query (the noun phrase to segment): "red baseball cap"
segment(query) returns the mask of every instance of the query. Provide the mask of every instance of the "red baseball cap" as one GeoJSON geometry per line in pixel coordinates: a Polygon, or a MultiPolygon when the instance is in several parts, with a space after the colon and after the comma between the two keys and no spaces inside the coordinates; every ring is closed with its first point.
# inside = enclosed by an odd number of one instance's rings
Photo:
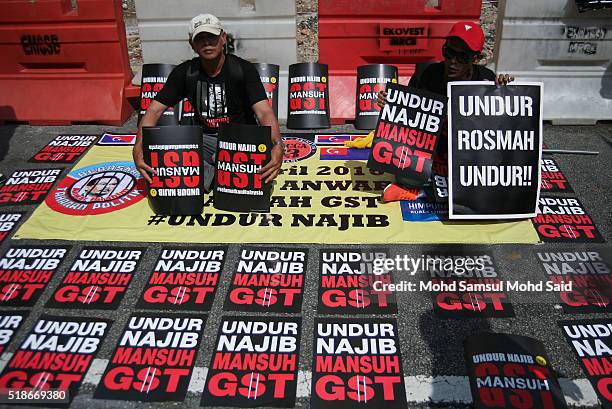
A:
{"type": "Polygon", "coordinates": [[[471,50],[477,52],[481,52],[483,48],[485,39],[483,30],[478,24],[466,21],[459,21],[451,29],[447,37],[457,37],[464,41],[471,50]]]}

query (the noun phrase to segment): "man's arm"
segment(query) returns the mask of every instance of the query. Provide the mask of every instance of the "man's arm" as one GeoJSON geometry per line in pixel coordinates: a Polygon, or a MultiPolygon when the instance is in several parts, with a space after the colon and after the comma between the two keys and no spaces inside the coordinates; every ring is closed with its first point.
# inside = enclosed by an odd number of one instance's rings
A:
{"type": "Polygon", "coordinates": [[[152,100],[151,104],[142,118],[138,127],[137,136],[133,151],[133,159],[137,169],[142,176],[147,182],[151,183],[151,178],[149,174],[153,174],[155,170],[144,161],[143,153],[142,132],[142,128],[146,126],[156,126],[159,119],[167,108],[167,106],[155,100],[152,100]]]}
{"type": "Polygon", "coordinates": [[[271,160],[260,171],[265,182],[268,183],[275,179],[278,175],[283,162],[284,150],[281,140],[280,128],[276,117],[267,100],[262,100],[252,105],[252,108],[258,120],[260,125],[271,127],[271,137],[273,145],[271,152],[271,160]]]}

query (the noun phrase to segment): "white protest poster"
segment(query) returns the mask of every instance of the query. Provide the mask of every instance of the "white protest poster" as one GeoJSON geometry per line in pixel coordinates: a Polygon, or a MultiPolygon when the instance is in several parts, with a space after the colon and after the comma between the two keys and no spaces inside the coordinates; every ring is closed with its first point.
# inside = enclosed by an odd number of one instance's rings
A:
{"type": "Polygon", "coordinates": [[[513,219],[535,217],[540,192],[541,174],[540,164],[542,148],[542,83],[522,82],[513,82],[505,86],[497,86],[491,81],[448,82],[448,100],[449,214],[450,219],[513,219]]]}

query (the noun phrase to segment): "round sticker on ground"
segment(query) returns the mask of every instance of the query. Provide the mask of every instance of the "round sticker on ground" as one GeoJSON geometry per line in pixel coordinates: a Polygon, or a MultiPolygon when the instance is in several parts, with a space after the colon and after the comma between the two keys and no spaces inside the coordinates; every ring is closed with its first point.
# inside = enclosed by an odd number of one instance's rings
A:
{"type": "Polygon", "coordinates": [[[283,137],[283,141],[286,148],[283,160],[284,163],[288,163],[300,161],[304,160],[311,157],[315,154],[317,149],[316,144],[312,141],[306,139],[294,137],[283,137]]]}
{"type": "Polygon", "coordinates": [[[108,213],[128,207],[146,197],[144,181],[132,162],[111,162],[96,164],[70,172],[48,196],[44,202],[52,209],[61,213],[78,216],[92,215],[108,213]]]}

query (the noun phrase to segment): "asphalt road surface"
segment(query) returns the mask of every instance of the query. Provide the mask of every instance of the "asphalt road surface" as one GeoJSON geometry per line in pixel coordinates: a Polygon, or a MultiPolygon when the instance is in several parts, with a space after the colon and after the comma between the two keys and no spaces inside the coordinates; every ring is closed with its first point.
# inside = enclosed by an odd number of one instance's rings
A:
{"type": "MultiPolygon", "coordinates": [[[[462,407],[471,405],[471,396],[467,382],[462,343],[465,337],[479,331],[501,332],[531,336],[544,342],[553,366],[558,372],[568,402],[583,407],[599,407],[594,393],[569,346],[562,336],[556,322],[564,319],[605,318],[612,320],[610,316],[591,314],[578,316],[565,314],[552,294],[511,293],[516,316],[511,318],[455,320],[451,319],[441,320],[433,314],[431,300],[427,294],[399,292],[397,316],[403,366],[409,407],[462,407]]],[[[115,312],[101,311],[60,310],[44,307],[69,267],[66,261],[52,279],[2,357],[3,367],[42,313],[81,317],[107,317],[114,321],[92,367],[72,404],[73,408],[141,408],[198,407],[219,324],[224,313],[222,307],[230,282],[230,274],[222,275],[199,349],[196,366],[185,402],[149,403],[92,399],[92,394],[142,291],[162,244],[158,243],[127,243],[115,242],[116,246],[140,245],[148,248],[120,306],[115,312]]],[[[612,182],[612,124],[602,124],[595,126],[544,126],[544,141],[549,148],[600,151],[598,156],[555,154],[555,158],[607,242],[612,241],[612,214],[610,210],[612,182]]],[[[52,164],[26,163],[29,158],[58,134],[100,134],[104,132],[134,132],[136,119],[132,119],[122,128],[85,125],[57,127],[41,127],[8,125],[0,126],[0,171],[8,176],[15,169],[32,168],[41,169],[57,166],[52,164]]],[[[318,250],[326,246],[313,244],[285,246],[310,249],[301,317],[303,324],[299,358],[300,382],[298,387],[296,407],[309,407],[310,379],[314,320],[316,313],[318,278],[318,250]]],[[[492,252],[505,278],[520,280],[541,280],[543,275],[534,251],[584,248],[610,252],[609,244],[576,245],[562,244],[478,246],[492,252]]],[[[416,257],[433,247],[422,245],[389,245],[392,255],[410,255],[416,257]]],[[[226,260],[227,266],[235,265],[239,251],[239,245],[230,245],[226,260]]],[[[26,218],[35,210],[33,206],[3,206],[2,211],[26,211],[26,218]]],[[[80,246],[96,244],[92,242],[59,242],[74,245],[67,259],[74,259],[80,246]]],[[[19,240],[19,244],[59,244],[55,241],[19,240]]],[[[333,127],[330,132],[355,132],[351,125],[333,127]]],[[[396,275],[396,279],[417,280],[418,277],[396,275]]],[[[12,240],[6,240],[2,245],[3,252],[12,240]]],[[[282,245],[284,240],[279,236],[277,244],[282,245]]],[[[1,308],[9,312],[13,308],[1,308]]]]}

